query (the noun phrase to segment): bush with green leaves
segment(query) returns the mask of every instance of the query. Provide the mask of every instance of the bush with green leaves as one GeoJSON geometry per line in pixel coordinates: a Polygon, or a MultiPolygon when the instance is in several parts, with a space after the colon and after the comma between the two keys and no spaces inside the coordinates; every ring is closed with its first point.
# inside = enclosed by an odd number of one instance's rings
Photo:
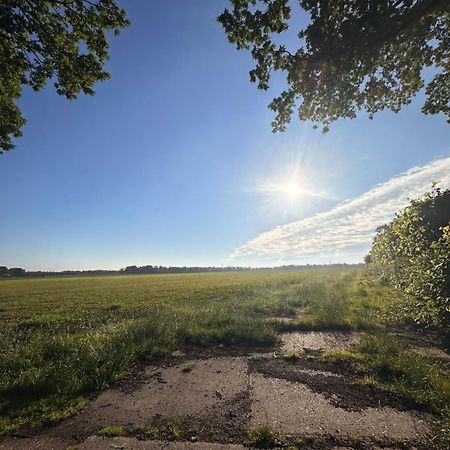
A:
{"type": "Polygon", "coordinates": [[[442,190],[433,186],[432,191],[426,194],[422,199],[412,200],[409,206],[395,217],[392,222],[379,228],[371,249],[366,259],[370,272],[383,282],[401,289],[406,295],[407,300],[404,304],[402,313],[405,318],[411,319],[419,325],[440,327],[446,336],[446,340],[450,340],[450,189],[442,190]]]}

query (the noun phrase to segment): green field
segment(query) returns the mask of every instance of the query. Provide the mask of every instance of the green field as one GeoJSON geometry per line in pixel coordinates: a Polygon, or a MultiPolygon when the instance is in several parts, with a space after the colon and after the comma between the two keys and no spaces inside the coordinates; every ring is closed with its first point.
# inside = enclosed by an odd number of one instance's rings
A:
{"type": "Polygon", "coordinates": [[[219,347],[262,347],[275,345],[280,332],[296,329],[373,330],[383,327],[384,314],[397,295],[387,288],[368,281],[362,269],[322,269],[318,270],[221,273],[15,279],[0,281],[0,429],[3,434],[31,421],[50,422],[72,414],[85,404],[93,395],[128,373],[140,362],[153,360],[179,349],[195,352],[219,347]],[[290,322],[282,317],[294,317],[290,322]]]}
{"type": "Polygon", "coordinates": [[[42,278],[0,280],[0,329],[4,332],[13,329],[26,330],[44,328],[53,334],[68,331],[72,333],[103,328],[111,324],[149,316],[157,312],[195,314],[196,318],[206,317],[217,312],[235,315],[238,308],[240,315],[263,316],[267,313],[279,315],[293,313],[295,307],[304,302],[297,296],[307,287],[325,285],[344,279],[355,278],[360,272],[356,269],[335,270],[325,269],[305,271],[278,271],[182,274],[80,277],[42,278]]]}

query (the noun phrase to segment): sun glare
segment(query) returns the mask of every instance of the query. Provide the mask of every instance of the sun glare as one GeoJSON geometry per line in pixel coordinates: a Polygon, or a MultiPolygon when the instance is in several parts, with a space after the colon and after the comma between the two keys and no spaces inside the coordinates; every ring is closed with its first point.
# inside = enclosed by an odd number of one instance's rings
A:
{"type": "Polygon", "coordinates": [[[270,215],[287,217],[291,218],[298,217],[306,211],[317,206],[319,200],[330,198],[329,194],[317,187],[318,180],[322,180],[323,176],[317,168],[312,162],[303,161],[300,154],[292,154],[284,161],[276,160],[269,166],[264,178],[256,179],[251,180],[250,192],[255,192],[260,197],[260,201],[259,205],[265,217],[269,217],[270,215]]]}
{"type": "Polygon", "coordinates": [[[300,188],[296,182],[291,182],[282,187],[281,185],[281,189],[284,193],[289,199],[293,200],[298,197],[301,193],[301,189],[300,188]]]}
{"type": "Polygon", "coordinates": [[[300,183],[300,179],[296,177],[297,178],[291,178],[284,182],[280,180],[278,183],[267,183],[261,188],[261,192],[265,193],[268,199],[282,207],[291,209],[296,204],[300,201],[302,196],[309,193],[300,183]]]}

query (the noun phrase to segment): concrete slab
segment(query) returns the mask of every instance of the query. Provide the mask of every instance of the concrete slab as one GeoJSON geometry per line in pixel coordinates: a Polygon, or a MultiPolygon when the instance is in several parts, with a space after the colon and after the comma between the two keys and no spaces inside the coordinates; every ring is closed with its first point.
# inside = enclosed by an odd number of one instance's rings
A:
{"type": "Polygon", "coordinates": [[[9,437],[0,443],[0,450],[64,450],[68,447],[69,443],[67,440],[60,438],[56,437],[44,436],[35,436],[37,437],[21,438],[9,437]]]}
{"type": "Polygon", "coordinates": [[[89,404],[84,411],[73,418],[56,426],[51,432],[60,435],[75,435],[83,437],[96,434],[103,427],[113,425],[128,427],[137,424],[148,425],[155,416],[174,421],[188,417],[194,418],[200,422],[206,422],[212,414],[218,421],[217,411],[232,412],[236,416],[243,415],[239,409],[233,411],[233,401],[241,393],[248,390],[249,380],[246,357],[219,357],[201,360],[190,360],[165,368],[149,368],[137,384],[108,390],[99,395],[96,400],[89,404]],[[221,407],[227,404],[227,409],[221,407]]]}
{"type": "Polygon", "coordinates": [[[369,436],[384,436],[397,439],[413,439],[422,436],[428,431],[428,427],[423,420],[409,412],[399,411],[387,407],[379,408],[368,408],[361,411],[350,411],[334,406],[321,394],[314,393],[305,385],[278,379],[265,377],[257,373],[251,373],[252,415],[251,424],[254,428],[259,425],[267,424],[283,434],[313,434],[317,433],[350,434],[369,436]]]}
{"type": "Polygon", "coordinates": [[[139,423],[154,415],[159,414],[169,418],[177,418],[189,415],[201,416],[215,403],[222,400],[229,399],[245,388],[248,383],[247,366],[245,358],[213,358],[205,360],[190,361],[163,369],[152,369],[146,374],[148,378],[143,385],[133,392],[122,392],[118,390],[110,390],[99,396],[93,404],[90,412],[93,416],[99,413],[101,417],[108,417],[116,422],[128,422],[132,419],[133,423],[139,423]]]}
{"type": "Polygon", "coordinates": [[[193,443],[189,442],[177,442],[155,441],[141,441],[134,438],[126,438],[122,437],[110,438],[104,438],[96,436],[92,436],[78,446],[78,450],[109,450],[113,449],[120,450],[228,450],[244,450],[246,447],[239,445],[204,442],[197,442],[193,443]]]}

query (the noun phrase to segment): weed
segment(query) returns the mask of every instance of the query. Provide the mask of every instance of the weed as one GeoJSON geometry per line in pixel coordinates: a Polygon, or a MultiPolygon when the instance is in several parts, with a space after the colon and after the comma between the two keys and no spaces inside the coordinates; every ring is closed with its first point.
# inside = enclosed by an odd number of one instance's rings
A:
{"type": "Polygon", "coordinates": [[[366,356],[366,361],[376,379],[386,387],[400,394],[418,406],[431,412],[438,413],[444,410],[450,403],[450,380],[445,370],[440,365],[417,353],[410,351],[385,334],[365,336],[359,347],[359,352],[366,356]]]}
{"type": "Polygon", "coordinates": [[[353,444],[356,445],[360,443],[361,443],[362,439],[361,436],[352,434],[349,434],[348,437],[349,441],[353,444]]]}
{"type": "Polygon", "coordinates": [[[273,430],[269,425],[262,425],[249,431],[247,445],[251,447],[258,448],[273,448],[284,444],[284,440],[282,436],[277,432],[273,430]]]}
{"type": "Polygon", "coordinates": [[[157,426],[153,425],[151,426],[150,426],[146,432],[147,435],[152,439],[159,439],[161,436],[161,432],[159,428],[157,426]]]}
{"type": "Polygon", "coordinates": [[[338,360],[353,360],[368,374],[364,377],[364,382],[394,393],[400,396],[414,407],[427,411],[435,415],[438,421],[436,433],[442,443],[450,443],[450,392],[450,379],[447,372],[442,366],[415,352],[410,351],[387,334],[380,333],[365,336],[358,347],[351,350],[343,350],[324,353],[324,358],[338,360]]]}
{"type": "Polygon", "coordinates": [[[309,435],[308,434],[301,436],[294,439],[294,445],[296,446],[295,448],[301,447],[305,445],[309,445],[313,443],[316,439],[317,438],[313,435],[309,435]]]}
{"type": "Polygon", "coordinates": [[[99,435],[101,436],[108,437],[112,437],[121,436],[124,432],[124,430],[122,426],[106,426],[99,431],[99,435]]]}
{"type": "Polygon", "coordinates": [[[274,319],[270,322],[275,328],[281,331],[302,330],[302,331],[323,330],[349,331],[354,330],[373,330],[383,325],[382,311],[386,306],[388,294],[392,295],[392,289],[371,285],[359,276],[357,272],[349,272],[327,282],[313,281],[305,286],[302,291],[304,298],[304,308],[301,318],[289,321],[274,319]]]}
{"type": "Polygon", "coordinates": [[[175,424],[169,424],[167,428],[170,433],[173,437],[173,438],[177,440],[180,439],[181,433],[181,431],[179,427],[175,424]]]}
{"type": "Polygon", "coordinates": [[[354,361],[363,360],[364,358],[362,355],[352,350],[342,349],[333,349],[323,353],[322,357],[324,360],[343,361],[341,362],[350,361],[354,361]]]}

